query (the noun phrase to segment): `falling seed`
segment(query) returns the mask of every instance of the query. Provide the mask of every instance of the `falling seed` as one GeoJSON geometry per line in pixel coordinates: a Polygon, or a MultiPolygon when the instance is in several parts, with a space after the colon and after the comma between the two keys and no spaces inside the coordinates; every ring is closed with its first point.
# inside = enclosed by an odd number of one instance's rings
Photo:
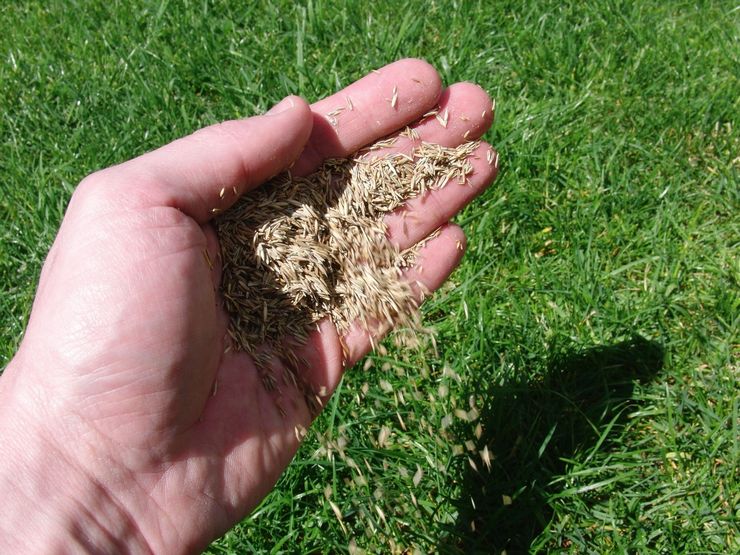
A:
{"type": "Polygon", "coordinates": [[[464,421],[468,421],[468,419],[467,412],[461,409],[455,409],[454,413],[457,418],[462,420],[464,421]]]}
{"type": "Polygon", "coordinates": [[[377,505],[375,505],[375,507],[376,511],[383,522],[387,525],[387,522],[386,517],[383,510],[377,505]]]}
{"type": "Polygon", "coordinates": [[[210,270],[214,270],[214,266],[207,249],[202,249],[202,254],[210,270]]]}
{"type": "Polygon", "coordinates": [[[384,448],[387,444],[388,439],[390,436],[390,429],[386,426],[382,426],[378,438],[378,443],[379,447],[384,448]]]}
{"type": "Polygon", "coordinates": [[[421,467],[417,465],[417,470],[414,475],[412,480],[414,487],[418,487],[423,477],[423,471],[421,467]]]}
{"type": "Polygon", "coordinates": [[[406,431],[407,429],[404,421],[401,416],[397,411],[396,414],[396,415],[400,425],[403,431],[406,431]]]}
{"type": "Polygon", "coordinates": [[[338,507],[334,502],[330,501],[329,502],[330,506],[335,515],[337,519],[340,523],[343,519],[342,514],[338,507]]]}
{"type": "Polygon", "coordinates": [[[486,445],[480,454],[483,462],[489,472],[491,469],[491,462],[492,460],[491,455],[488,449],[488,446],[486,445]]]}

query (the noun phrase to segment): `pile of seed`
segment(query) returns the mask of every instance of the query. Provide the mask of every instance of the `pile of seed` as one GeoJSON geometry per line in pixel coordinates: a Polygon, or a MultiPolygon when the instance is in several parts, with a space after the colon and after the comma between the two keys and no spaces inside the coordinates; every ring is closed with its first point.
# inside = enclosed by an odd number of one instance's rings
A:
{"type": "MultiPolygon", "coordinates": [[[[286,343],[304,342],[319,320],[329,316],[341,334],[357,321],[371,332],[385,325],[418,326],[417,302],[412,285],[400,278],[402,271],[412,263],[418,248],[401,251],[388,241],[384,215],[400,208],[407,200],[451,183],[464,186],[472,168],[469,158],[479,143],[470,141],[454,149],[423,142],[410,153],[381,154],[394,140],[385,140],[360,151],[350,158],[328,160],[310,176],[298,177],[285,173],[248,193],[216,219],[223,263],[222,294],[230,319],[229,332],[234,348],[252,353],[263,368],[267,365],[268,352],[290,362],[296,362],[286,343]]],[[[275,387],[274,376],[267,370],[262,378],[268,388],[275,387]]]]}

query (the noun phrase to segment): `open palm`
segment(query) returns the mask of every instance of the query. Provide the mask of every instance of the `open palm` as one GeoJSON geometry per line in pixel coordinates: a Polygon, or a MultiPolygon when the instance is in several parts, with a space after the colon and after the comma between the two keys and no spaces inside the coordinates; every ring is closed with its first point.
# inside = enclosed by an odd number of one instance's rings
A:
{"type": "MultiPolygon", "coordinates": [[[[437,105],[448,115],[446,127],[433,117],[414,125],[422,140],[453,146],[482,135],[492,122],[490,98],[475,85],[461,83],[442,90],[437,72],[423,61],[402,60],[371,74],[338,93],[310,106],[298,97],[289,97],[267,115],[215,125],[136,159],[92,175],[78,187],[44,268],[28,329],[16,359],[3,377],[31,413],[43,414],[44,436],[84,475],[97,482],[131,520],[135,535],[154,552],[196,551],[248,513],[272,487],[299,447],[299,430],[310,425],[311,416],[301,393],[283,386],[279,393],[265,391],[250,355],[227,349],[227,317],[219,301],[218,240],[210,221],[216,211],[227,209],[239,196],[294,163],[293,172],[307,174],[328,157],[346,156],[364,145],[403,128],[437,105]],[[330,111],[349,104],[353,106],[333,122],[330,111]],[[395,86],[399,100],[389,102],[395,86]]],[[[487,161],[487,145],[480,146],[468,187],[449,187],[410,202],[417,215],[407,227],[394,214],[387,217],[390,239],[403,247],[416,243],[442,225],[443,231],[420,251],[424,274],[409,270],[407,277],[435,290],[459,262],[462,231],[447,221],[495,177],[496,168],[487,161]]],[[[343,338],[348,354],[343,353],[335,327],[327,320],[300,350],[308,363],[301,376],[327,399],[339,382],[344,368],[369,351],[370,339],[359,327],[343,338]]],[[[411,150],[412,140],[400,137],[393,150],[411,150]]]]}

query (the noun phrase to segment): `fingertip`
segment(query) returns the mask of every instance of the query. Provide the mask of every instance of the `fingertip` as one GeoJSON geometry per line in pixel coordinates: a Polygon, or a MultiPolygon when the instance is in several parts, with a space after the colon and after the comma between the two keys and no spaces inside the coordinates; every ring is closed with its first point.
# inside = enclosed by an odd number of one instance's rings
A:
{"type": "Polygon", "coordinates": [[[470,132],[466,138],[470,140],[479,138],[485,134],[491,126],[493,121],[492,102],[490,95],[481,87],[475,83],[465,82],[460,82],[452,85],[443,92],[443,104],[451,109],[449,116],[454,127],[470,132]]]}
{"type": "Polygon", "coordinates": [[[442,281],[446,280],[448,275],[458,266],[463,257],[467,247],[467,238],[462,228],[456,224],[450,222],[444,225],[440,233],[439,249],[448,253],[448,263],[449,271],[442,281]]]}
{"type": "Polygon", "coordinates": [[[426,91],[428,96],[433,101],[438,99],[442,93],[442,79],[435,67],[426,60],[418,58],[403,58],[384,67],[383,69],[391,69],[409,77],[412,82],[422,89],[426,91]]]}
{"type": "Polygon", "coordinates": [[[299,96],[295,95],[289,95],[283,99],[264,114],[262,115],[276,121],[273,123],[277,124],[279,119],[285,119],[291,122],[292,126],[298,124],[303,133],[305,143],[310,136],[313,125],[313,119],[310,106],[306,100],[299,96]]]}

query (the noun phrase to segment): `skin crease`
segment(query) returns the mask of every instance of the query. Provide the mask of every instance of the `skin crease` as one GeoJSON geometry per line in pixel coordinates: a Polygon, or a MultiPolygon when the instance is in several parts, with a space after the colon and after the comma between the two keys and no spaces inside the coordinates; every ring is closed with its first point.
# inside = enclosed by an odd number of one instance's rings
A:
{"type": "MultiPolygon", "coordinates": [[[[422,139],[452,146],[481,136],[492,123],[491,100],[478,86],[461,82],[443,90],[438,74],[425,61],[408,59],[395,62],[311,106],[298,97],[288,97],[266,115],[215,125],[135,159],[88,176],[77,188],[43,268],[30,319],[21,346],[0,379],[0,488],[5,514],[0,523],[0,552],[58,551],[187,553],[199,551],[249,513],[270,490],[300,446],[296,430],[310,426],[311,417],[300,393],[285,385],[278,394],[265,391],[250,356],[226,350],[226,318],[217,293],[221,268],[205,263],[204,250],[217,262],[218,240],[210,222],[214,209],[225,210],[243,193],[293,164],[295,172],[307,174],[327,157],[343,156],[412,122],[438,104],[450,114],[446,129],[431,119],[415,125],[422,139]],[[350,95],[354,110],[342,112],[333,126],[325,115],[345,103],[350,95]],[[395,85],[399,94],[395,107],[386,101],[395,85]]],[[[397,244],[411,245],[442,225],[442,232],[421,251],[422,274],[411,269],[407,277],[435,290],[461,259],[464,234],[447,221],[495,178],[496,166],[486,162],[489,145],[481,145],[468,186],[434,192],[410,205],[417,217],[403,230],[398,217],[388,216],[389,236],[397,244]]],[[[303,378],[330,397],[343,372],[370,349],[370,337],[355,328],[343,338],[350,356],[344,361],[337,330],[326,320],[299,351],[308,362],[303,378]]],[[[414,144],[403,138],[394,150],[409,150],[414,144]]]]}

